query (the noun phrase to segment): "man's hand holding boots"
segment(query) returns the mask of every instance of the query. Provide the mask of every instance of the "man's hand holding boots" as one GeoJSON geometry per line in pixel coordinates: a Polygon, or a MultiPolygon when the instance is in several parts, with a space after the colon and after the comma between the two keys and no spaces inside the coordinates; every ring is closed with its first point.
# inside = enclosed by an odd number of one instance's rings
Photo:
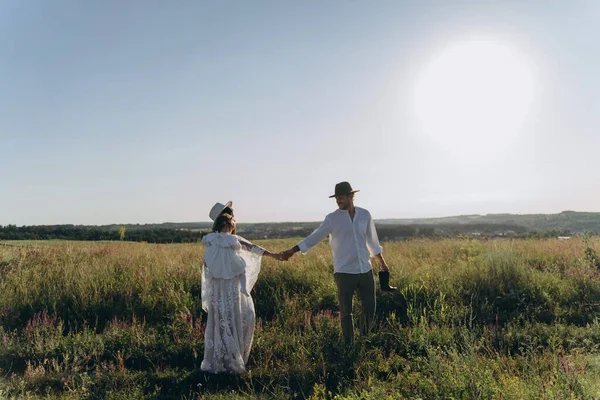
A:
{"type": "Polygon", "coordinates": [[[399,289],[396,287],[389,286],[389,282],[390,276],[389,269],[387,264],[380,254],[376,256],[380,262],[379,280],[380,286],[381,291],[386,292],[391,292],[396,291],[399,289]]]}

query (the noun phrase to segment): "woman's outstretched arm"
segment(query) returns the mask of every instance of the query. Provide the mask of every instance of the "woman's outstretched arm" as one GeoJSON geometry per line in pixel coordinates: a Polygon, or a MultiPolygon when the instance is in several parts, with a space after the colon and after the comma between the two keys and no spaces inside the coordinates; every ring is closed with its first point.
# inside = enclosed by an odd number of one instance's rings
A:
{"type": "Polygon", "coordinates": [[[238,238],[238,239],[240,243],[244,249],[250,251],[254,246],[253,244],[239,237],[238,238]]]}
{"type": "MultiPolygon", "coordinates": [[[[242,239],[238,237],[240,242],[240,243],[245,250],[250,251],[254,248],[259,246],[255,245],[248,241],[244,239],[242,239]]],[[[268,256],[276,259],[280,261],[282,261],[282,256],[278,253],[273,253],[263,248],[263,256],[268,256]]]]}

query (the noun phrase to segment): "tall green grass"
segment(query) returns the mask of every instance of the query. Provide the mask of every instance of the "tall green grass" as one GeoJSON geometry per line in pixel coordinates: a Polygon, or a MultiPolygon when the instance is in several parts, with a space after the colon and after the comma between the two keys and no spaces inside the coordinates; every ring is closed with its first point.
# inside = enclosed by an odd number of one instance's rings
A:
{"type": "MultiPolygon", "coordinates": [[[[485,242],[465,240],[417,240],[384,243],[384,254],[390,265],[393,284],[401,288],[398,293],[378,293],[377,319],[373,332],[350,348],[342,345],[329,245],[322,243],[305,256],[297,255],[285,264],[264,258],[262,272],[253,293],[258,318],[255,340],[245,376],[211,375],[198,371],[203,352],[204,315],[200,305],[201,246],[189,244],[153,245],[142,243],[21,242],[0,248],[0,398],[88,399],[93,398],[202,398],[423,399],[455,398],[549,399],[600,398],[600,278],[595,256],[600,244],[597,238],[565,241],[502,240],[485,242]]],[[[279,240],[260,243],[274,252],[289,248],[295,240],[279,240]]]]}

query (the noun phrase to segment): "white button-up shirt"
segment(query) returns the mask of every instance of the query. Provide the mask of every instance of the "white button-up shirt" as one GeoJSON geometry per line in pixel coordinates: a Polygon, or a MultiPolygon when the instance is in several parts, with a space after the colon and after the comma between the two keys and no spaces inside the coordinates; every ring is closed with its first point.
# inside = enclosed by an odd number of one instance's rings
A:
{"type": "Polygon", "coordinates": [[[340,273],[357,274],[369,272],[372,268],[369,257],[382,253],[382,247],[380,246],[374,223],[368,210],[355,206],[355,215],[353,221],[348,211],[339,209],[327,215],[319,227],[312,233],[298,244],[302,255],[329,235],[333,255],[334,273],[340,273]]]}

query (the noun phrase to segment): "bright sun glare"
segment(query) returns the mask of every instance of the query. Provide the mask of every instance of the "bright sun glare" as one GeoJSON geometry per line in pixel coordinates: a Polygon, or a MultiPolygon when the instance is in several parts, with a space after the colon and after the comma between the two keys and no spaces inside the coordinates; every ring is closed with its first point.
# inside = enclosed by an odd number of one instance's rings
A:
{"type": "Polygon", "coordinates": [[[468,160],[479,162],[502,154],[515,140],[530,109],[534,94],[534,80],[530,64],[525,56],[510,46],[494,40],[470,40],[448,46],[426,67],[417,83],[415,97],[416,116],[421,128],[433,141],[438,146],[468,160]]]}

